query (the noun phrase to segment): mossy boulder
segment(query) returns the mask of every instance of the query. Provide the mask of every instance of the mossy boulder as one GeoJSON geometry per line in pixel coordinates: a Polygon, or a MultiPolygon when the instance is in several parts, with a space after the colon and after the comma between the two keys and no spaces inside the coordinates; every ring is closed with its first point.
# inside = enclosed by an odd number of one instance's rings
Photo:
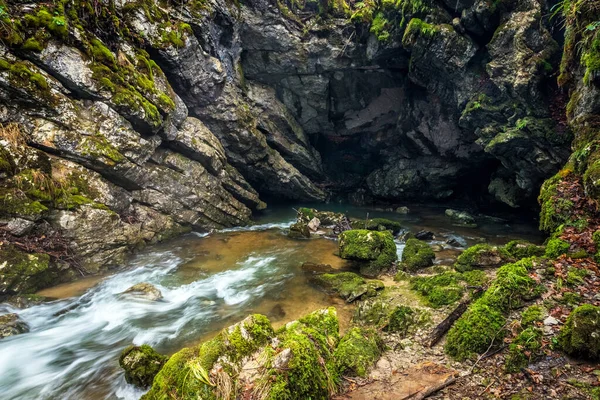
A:
{"type": "Polygon", "coordinates": [[[504,248],[508,254],[510,254],[513,258],[517,260],[519,259],[537,256],[543,256],[545,252],[545,247],[536,245],[522,240],[514,240],[505,245],[504,248]]]}
{"type": "Polygon", "coordinates": [[[425,242],[417,239],[412,238],[407,240],[402,256],[402,267],[407,270],[413,272],[432,265],[435,258],[435,254],[429,245],[425,242]]]}
{"type": "Polygon", "coordinates": [[[445,349],[448,354],[458,360],[463,360],[485,351],[494,343],[500,344],[505,334],[504,326],[506,322],[506,317],[512,309],[522,307],[524,302],[532,300],[539,296],[544,289],[528,274],[540,260],[533,258],[528,258],[513,263],[504,265],[498,270],[496,278],[490,285],[484,294],[472,304],[465,314],[455,323],[448,333],[445,349]]]}
{"type": "Polygon", "coordinates": [[[241,322],[225,329],[214,338],[194,348],[184,349],[173,355],[156,376],[151,389],[142,399],[197,398],[214,400],[221,398],[306,399],[327,399],[334,394],[339,378],[333,355],[340,340],[338,319],[334,307],[316,311],[298,320],[288,323],[275,334],[268,319],[261,315],[251,315],[241,322]]]}
{"type": "Polygon", "coordinates": [[[354,327],[345,334],[333,354],[334,360],[334,365],[338,374],[345,375],[365,377],[369,368],[378,360],[381,355],[383,347],[383,343],[376,330],[366,328],[354,327]]]}
{"type": "Polygon", "coordinates": [[[275,334],[269,320],[263,315],[254,314],[235,325],[225,329],[212,339],[194,348],[186,348],[172,355],[156,376],[149,392],[142,398],[146,399],[185,398],[198,398],[215,399],[214,386],[208,375],[218,362],[218,369],[222,369],[231,373],[239,369],[239,363],[245,357],[253,353],[266,344],[275,334]]]}
{"type": "Polygon", "coordinates": [[[50,267],[50,257],[46,254],[24,252],[11,245],[5,243],[0,245],[0,293],[32,293],[42,288],[46,287],[52,282],[53,274],[50,267]]]}
{"type": "Polygon", "coordinates": [[[119,359],[119,365],[125,370],[125,378],[127,382],[141,388],[146,388],[150,387],[154,378],[169,358],[156,352],[150,345],[134,346],[132,345],[123,350],[119,359]]]}
{"type": "Polygon", "coordinates": [[[462,211],[450,209],[445,210],[445,215],[452,220],[455,224],[467,226],[476,226],[476,221],[474,217],[466,211],[462,211]]]}
{"type": "Polygon", "coordinates": [[[546,244],[545,256],[549,258],[554,259],[560,256],[569,252],[570,248],[570,244],[567,242],[559,238],[550,238],[546,244]]]}
{"type": "Polygon", "coordinates": [[[398,222],[383,218],[373,218],[375,219],[361,220],[354,220],[350,223],[353,229],[364,229],[374,231],[383,231],[387,230],[391,231],[394,235],[398,234],[402,228],[401,224],[398,222]]]}
{"type": "Polygon", "coordinates": [[[372,280],[368,281],[356,274],[351,272],[342,272],[340,273],[316,275],[313,280],[320,285],[339,294],[340,297],[350,303],[360,298],[373,297],[377,295],[377,291],[384,289],[384,285],[382,281],[372,280]]]}
{"type": "Polygon", "coordinates": [[[508,251],[501,247],[491,246],[487,244],[478,244],[465,250],[457,259],[454,265],[455,269],[460,272],[469,271],[474,269],[497,268],[508,262],[514,261],[514,259],[508,251]]]}
{"type": "Polygon", "coordinates": [[[505,318],[501,312],[484,304],[477,304],[470,307],[467,311],[453,326],[448,333],[445,348],[446,353],[460,361],[470,358],[477,354],[481,354],[487,350],[492,340],[500,344],[505,334],[503,327],[505,322],[505,318]]]}
{"type": "Polygon", "coordinates": [[[544,307],[537,305],[532,305],[522,312],[521,317],[521,327],[525,329],[527,328],[534,327],[537,322],[542,322],[545,312],[544,307]]]}
{"type": "Polygon", "coordinates": [[[390,232],[380,232],[365,230],[351,230],[340,233],[339,237],[339,255],[342,258],[361,262],[366,265],[361,266],[361,273],[368,276],[375,276],[391,266],[397,260],[396,245],[390,232]]]}
{"type": "Polygon", "coordinates": [[[600,307],[587,304],[575,308],[569,316],[558,337],[558,341],[560,346],[567,354],[589,359],[596,360],[600,359],[600,307]]]}

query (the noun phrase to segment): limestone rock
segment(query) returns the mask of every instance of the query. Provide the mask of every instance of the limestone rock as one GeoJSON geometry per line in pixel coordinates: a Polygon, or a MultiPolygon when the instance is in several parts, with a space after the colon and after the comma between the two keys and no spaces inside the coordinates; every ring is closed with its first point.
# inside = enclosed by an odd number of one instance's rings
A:
{"type": "Polygon", "coordinates": [[[0,339],[15,335],[29,332],[29,328],[27,324],[23,321],[20,318],[17,314],[10,314],[0,315],[0,339]]]}
{"type": "Polygon", "coordinates": [[[145,283],[139,283],[129,288],[121,294],[126,295],[151,301],[158,301],[163,298],[162,294],[158,288],[153,285],[149,283],[143,282],[145,283]]]}

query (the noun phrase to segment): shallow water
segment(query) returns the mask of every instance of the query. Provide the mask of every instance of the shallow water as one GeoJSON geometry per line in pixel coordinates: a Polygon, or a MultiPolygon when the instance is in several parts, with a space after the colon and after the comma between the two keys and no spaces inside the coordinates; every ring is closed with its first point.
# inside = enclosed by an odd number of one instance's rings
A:
{"type": "MultiPolygon", "coordinates": [[[[258,218],[258,225],[247,228],[235,228],[207,234],[191,234],[151,248],[137,255],[125,268],[109,276],[88,278],[78,282],[45,290],[39,293],[59,300],[22,310],[0,304],[0,313],[17,312],[30,326],[32,332],[0,340],[0,391],[2,399],[137,399],[142,393],[127,385],[118,366],[118,355],[126,345],[148,343],[161,352],[170,354],[185,346],[196,344],[251,313],[264,313],[278,326],[314,310],[332,305],[338,308],[342,329],[348,324],[353,308],[312,286],[300,268],[303,262],[327,263],[338,269],[350,268],[344,261],[335,256],[336,242],[328,239],[290,240],[283,234],[296,213],[289,207],[271,209],[258,218]],[[164,301],[150,302],[123,297],[118,294],[139,282],[150,282],[162,291],[164,301]]],[[[429,208],[416,208],[407,216],[362,209],[332,206],[328,207],[360,218],[384,216],[399,220],[412,230],[427,229],[434,231],[442,241],[453,235],[470,245],[480,240],[501,243],[517,237],[535,241],[541,239],[531,224],[520,225],[490,222],[473,229],[453,227],[443,215],[443,209],[429,208]]],[[[404,247],[398,243],[399,255],[404,247]]]]}

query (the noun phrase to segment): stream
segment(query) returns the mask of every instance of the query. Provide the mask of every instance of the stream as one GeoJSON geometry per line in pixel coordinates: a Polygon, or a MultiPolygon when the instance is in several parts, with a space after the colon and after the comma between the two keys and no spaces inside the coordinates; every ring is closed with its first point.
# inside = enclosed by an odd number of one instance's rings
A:
{"type": "MultiPolygon", "coordinates": [[[[128,264],[108,275],[90,278],[44,290],[40,294],[56,300],[22,310],[0,303],[0,313],[17,312],[30,328],[30,333],[9,337],[0,341],[0,391],[2,399],[137,399],[144,393],[126,384],[118,364],[118,357],[123,348],[131,344],[150,344],[162,353],[171,354],[184,347],[196,344],[252,313],[266,314],[276,327],[317,309],[333,305],[337,307],[342,331],[348,325],[353,311],[351,306],[311,285],[300,266],[305,262],[324,263],[341,270],[350,268],[347,263],[336,256],[337,243],[331,239],[292,240],[285,237],[285,229],[295,220],[295,213],[289,206],[267,210],[251,227],[227,229],[207,234],[194,233],[148,248],[134,256],[128,264]],[[162,292],[164,299],[158,302],[141,301],[119,294],[139,282],[150,282],[162,292]]],[[[404,215],[348,207],[319,205],[320,209],[343,211],[354,217],[385,217],[399,221],[413,232],[423,229],[433,230],[441,243],[450,238],[456,238],[464,247],[482,240],[500,244],[518,238],[540,243],[541,238],[533,222],[516,224],[487,218],[476,228],[455,227],[444,215],[441,208],[419,207],[404,215]]],[[[444,262],[445,251],[438,254],[439,262],[444,262]]],[[[397,242],[399,256],[404,247],[397,242]]],[[[448,257],[457,252],[455,248],[448,251],[448,257]]]]}

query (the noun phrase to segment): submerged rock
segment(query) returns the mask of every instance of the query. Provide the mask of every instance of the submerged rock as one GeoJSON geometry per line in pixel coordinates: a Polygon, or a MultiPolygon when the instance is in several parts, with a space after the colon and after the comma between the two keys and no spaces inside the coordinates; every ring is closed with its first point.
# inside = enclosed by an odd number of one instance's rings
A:
{"type": "Polygon", "coordinates": [[[15,335],[29,332],[29,328],[27,324],[22,320],[20,318],[17,314],[11,313],[11,314],[0,315],[0,339],[15,335]]]}
{"type": "Polygon", "coordinates": [[[157,301],[163,298],[161,291],[153,285],[149,283],[144,282],[135,285],[122,292],[122,294],[151,301],[157,301]]]}
{"type": "Polygon", "coordinates": [[[310,262],[306,262],[302,264],[301,268],[303,272],[311,274],[315,274],[332,273],[336,271],[331,265],[327,264],[319,264],[310,262]]]}
{"type": "Polygon", "coordinates": [[[341,258],[358,261],[366,264],[361,267],[361,274],[369,276],[376,276],[387,268],[391,267],[393,263],[397,260],[396,246],[391,233],[386,231],[382,232],[363,230],[350,230],[341,233],[339,237],[339,253],[341,258]]]}
{"type": "Polygon", "coordinates": [[[127,382],[141,388],[147,388],[151,386],[154,378],[169,358],[158,353],[150,345],[134,346],[132,345],[123,350],[119,359],[119,365],[125,370],[125,378],[127,382]]]}
{"type": "Polygon", "coordinates": [[[445,215],[458,224],[468,226],[476,226],[476,220],[472,215],[465,211],[461,211],[450,209],[445,210],[445,215]]]}

